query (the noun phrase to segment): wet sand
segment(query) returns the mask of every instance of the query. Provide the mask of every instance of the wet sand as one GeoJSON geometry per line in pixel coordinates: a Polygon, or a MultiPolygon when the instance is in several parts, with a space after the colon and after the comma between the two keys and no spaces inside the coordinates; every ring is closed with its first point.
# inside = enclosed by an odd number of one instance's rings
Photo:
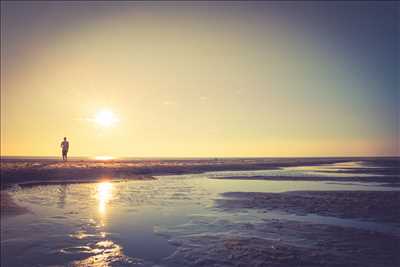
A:
{"type": "MultiPolygon", "coordinates": [[[[57,160],[31,160],[7,159],[1,158],[1,184],[3,188],[13,184],[28,184],[39,183],[43,184],[50,183],[89,181],[96,181],[100,179],[129,179],[136,180],[151,179],[156,175],[169,175],[197,173],[216,171],[264,170],[273,169],[278,169],[283,167],[308,166],[356,161],[361,159],[365,162],[378,162],[384,168],[399,175],[398,163],[399,165],[399,158],[285,158],[246,158],[200,159],[130,160],[109,160],[105,161],[91,160],[75,160],[64,162],[57,160]]],[[[359,178],[355,175],[354,180],[394,182],[398,181],[398,177],[371,177],[359,178]]],[[[252,177],[252,179],[296,180],[296,177],[252,177]]],[[[326,177],[322,176],[321,177],[303,178],[301,179],[326,180],[326,177]]],[[[227,179],[251,179],[247,177],[224,177],[227,179]]]]}
{"type": "MultiPolygon", "coordinates": [[[[357,229],[318,224],[302,223],[294,221],[272,220],[257,224],[238,223],[230,225],[222,220],[212,222],[207,228],[217,227],[214,225],[223,225],[226,230],[215,234],[203,234],[194,232],[178,237],[172,241],[178,246],[178,250],[165,261],[173,266],[270,266],[274,267],[295,266],[344,266],[375,267],[380,266],[390,267],[399,266],[400,260],[399,250],[400,246],[400,238],[391,235],[357,229]]],[[[185,229],[176,228],[176,232],[185,232],[185,229]]]]}
{"type": "Polygon", "coordinates": [[[363,159],[361,165],[351,163],[355,159],[342,158],[338,159],[219,159],[173,160],[99,161],[71,161],[66,163],[55,161],[2,161],[2,184],[6,187],[16,184],[25,185],[2,193],[2,217],[8,217],[8,230],[4,232],[9,235],[3,254],[2,264],[13,267],[15,263],[34,263],[49,266],[70,264],[74,266],[104,265],[135,266],[307,266],[396,267],[400,265],[400,191],[386,191],[389,184],[398,185],[399,159],[363,159]],[[259,172],[263,174],[276,170],[288,173],[284,167],[309,166],[349,162],[332,168],[308,168],[303,172],[293,172],[293,176],[282,176],[254,175],[253,170],[268,170],[259,172]],[[21,216],[8,216],[23,214],[29,211],[18,206],[10,195],[20,203],[28,203],[27,207],[36,214],[15,226],[21,216]],[[31,234],[38,234],[37,239],[19,241],[19,232],[25,229],[35,229],[31,234]],[[146,258],[147,253],[137,254],[140,247],[151,247],[149,254],[165,252],[161,258],[146,258]],[[123,182],[117,183],[80,184],[70,185],[65,184],[95,181],[104,179],[123,182]],[[28,246],[32,246],[27,257],[20,257],[20,249],[28,246]],[[230,172],[217,174],[211,173],[196,175],[205,171],[247,171],[239,173],[230,172]],[[34,249],[48,236],[52,237],[38,250],[34,249]],[[319,172],[331,173],[330,177],[315,175],[319,172]],[[304,188],[304,183],[318,186],[304,188]],[[134,225],[142,219],[144,225],[134,225]],[[273,186],[280,186],[284,189],[279,191],[273,186]],[[376,176],[361,176],[366,173],[376,176]],[[144,233],[145,226],[151,228],[144,233]],[[361,191],[343,191],[349,189],[361,191]],[[51,186],[35,186],[43,184],[51,186]],[[307,221],[308,216],[314,216],[307,221]]]}
{"type": "Polygon", "coordinates": [[[242,209],[259,209],[267,211],[276,210],[299,215],[314,214],[342,218],[363,219],[382,222],[393,223],[400,223],[400,191],[389,191],[385,192],[379,191],[291,191],[293,192],[275,193],[235,192],[224,193],[223,198],[218,200],[218,207],[231,210],[242,209]]]}

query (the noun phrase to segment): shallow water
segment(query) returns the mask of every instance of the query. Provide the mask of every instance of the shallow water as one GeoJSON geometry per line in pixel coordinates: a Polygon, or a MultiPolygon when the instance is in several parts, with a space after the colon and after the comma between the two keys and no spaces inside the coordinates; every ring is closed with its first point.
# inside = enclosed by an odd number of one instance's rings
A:
{"type": "Polygon", "coordinates": [[[377,168],[377,166],[367,165],[359,161],[353,162],[346,162],[331,164],[327,164],[319,165],[287,167],[277,169],[267,170],[245,171],[238,171],[232,172],[230,171],[212,172],[205,173],[211,178],[238,177],[249,177],[247,178],[263,176],[268,177],[317,177],[334,178],[355,177],[372,177],[377,176],[376,174],[366,173],[350,173],[338,172],[344,170],[362,168],[372,169],[377,168]]]}
{"type": "MultiPolygon", "coordinates": [[[[214,207],[214,200],[221,197],[219,193],[230,192],[281,192],[299,190],[400,190],[380,183],[359,183],[347,182],[335,183],[327,181],[276,181],[254,180],[230,180],[208,179],[217,176],[242,176],[263,175],[273,172],[302,176],[311,175],[321,169],[338,168],[337,164],[332,166],[295,167],[278,170],[235,172],[217,172],[189,175],[163,176],[156,180],[142,181],[107,182],[80,184],[39,186],[20,188],[15,188],[10,192],[17,203],[28,208],[32,213],[1,219],[2,266],[45,266],[69,264],[75,266],[126,266],[137,265],[152,266],[156,264],[163,265],[165,258],[174,253],[176,246],[172,243],[175,228],[181,232],[196,229],[199,233],[212,232],[216,233],[227,231],[236,223],[258,223],[265,220],[278,219],[328,224],[393,233],[398,233],[398,226],[393,225],[314,215],[301,216],[272,212],[265,213],[254,210],[249,210],[232,213],[214,207]],[[209,221],[221,221],[216,228],[210,228],[209,221]]],[[[360,163],[350,163],[352,167],[360,163]]]]}

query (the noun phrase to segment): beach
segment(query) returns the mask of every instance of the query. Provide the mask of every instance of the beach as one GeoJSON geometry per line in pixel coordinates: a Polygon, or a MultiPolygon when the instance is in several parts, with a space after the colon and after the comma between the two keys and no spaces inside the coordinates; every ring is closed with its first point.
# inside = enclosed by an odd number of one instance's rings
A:
{"type": "Polygon", "coordinates": [[[399,17],[400,1],[52,1],[1,1],[0,172],[0,267],[7,267],[268,267],[400,267],[400,192],[399,17]]]}
{"type": "MultiPolygon", "coordinates": [[[[194,159],[167,159],[161,160],[157,159],[131,160],[76,160],[64,161],[52,159],[6,159],[1,159],[1,181],[3,187],[13,184],[42,184],[49,183],[97,181],[103,179],[113,180],[126,179],[151,179],[156,175],[169,175],[199,173],[219,171],[273,170],[285,167],[308,166],[346,162],[358,162],[360,158],[236,158],[230,158],[220,159],[216,158],[194,159]]],[[[393,174],[398,175],[398,158],[361,158],[368,165],[372,163],[379,164],[373,168],[352,169],[351,166],[334,172],[339,173],[352,173],[350,179],[343,177],[333,177],[328,179],[392,182],[397,182],[396,176],[385,176],[385,174],[393,174]],[[376,174],[371,177],[358,177],[357,172],[376,174]]],[[[327,176],[299,177],[283,175],[265,177],[252,175],[254,176],[216,177],[223,179],[258,179],[281,180],[326,180],[327,176]]],[[[324,170],[319,171],[322,175],[324,170]]]]}
{"type": "Polygon", "coordinates": [[[400,215],[399,158],[263,158],[223,159],[191,159],[75,160],[63,162],[52,159],[2,159],[2,189],[1,193],[2,247],[2,266],[55,266],[261,266],[398,266],[400,245],[400,215]],[[26,252],[20,257],[14,257],[22,250],[26,252]]]}

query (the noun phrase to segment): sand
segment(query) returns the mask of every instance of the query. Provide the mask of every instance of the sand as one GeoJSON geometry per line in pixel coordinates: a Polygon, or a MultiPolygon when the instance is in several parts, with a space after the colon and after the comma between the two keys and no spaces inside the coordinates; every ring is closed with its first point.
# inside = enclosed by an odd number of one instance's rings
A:
{"type": "MultiPolygon", "coordinates": [[[[191,221],[159,230],[158,234],[167,238],[170,244],[176,246],[176,251],[163,260],[162,264],[166,266],[331,266],[371,267],[382,266],[400,266],[400,234],[397,229],[400,222],[400,192],[356,191],[295,191],[280,193],[228,192],[215,199],[213,209],[230,214],[250,214],[255,211],[265,214],[277,212],[286,214],[305,215],[313,214],[341,219],[375,223],[381,227],[394,225],[394,232],[347,227],[331,224],[324,224],[319,221],[310,222],[289,220],[278,216],[257,221],[245,221],[220,218],[220,212],[216,215],[195,215],[191,221]]],[[[210,171],[254,170],[277,169],[283,167],[325,164],[360,160],[352,158],[308,159],[211,159],[177,160],[95,161],[71,161],[67,162],[35,160],[2,160],[1,172],[2,187],[10,187],[16,184],[24,186],[43,184],[89,182],[104,179],[154,179],[155,175],[198,173],[210,171]]],[[[373,168],[348,168],[335,171],[353,173],[354,176],[337,178],[343,181],[383,181],[398,184],[399,159],[363,159],[364,163],[374,162],[373,168]],[[371,173],[376,177],[358,177],[357,173],[371,173]]],[[[119,246],[115,244],[96,243],[94,247],[99,250],[110,249],[117,254],[96,254],[72,264],[81,265],[90,265],[101,264],[105,261],[117,265],[154,266],[154,264],[138,261],[125,255],[119,246]]],[[[17,205],[6,191],[1,191],[1,215],[12,216],[22,214],[30,211],[17,205]]],[[[223,177],[223,179],[324,180],[335,180],[321,175],[312,177],[267,177],[263,176],[243,177],[223,177]]],[[[167,190],[174,190],[169,185],[167,190]]]]}
{"type": "Polygon", "coordinates": [[[258,224],[244,224],[239,222],[234,224],[228,224],[224,221],[217,221],[208,224],[207,228],[224,225],[225,231],[217,233],[189,233],[184,229],[177,228],[175,233],[186,233],[170,241],[178,246],[177,251],[166,260],[167,265],[178,266],[269,266],[275,267],[298,266],[324,266],[383,267],[392,267],[399,266],[400,262],[399,250],[400,246],[400,239],[396,236],[350,228],[346,228],[328,225],[303,223],[294,221],[276,220],[271,220],[258,224]]]}
{"type": "MultiPolygon", "coordinates": [[[[127,161],[121,160],[100,161],[90,160],[75,160],[64,162],[57,160],[29,160],[7,159],[1,158],[1,184],[3,188],[13,184],[51,183],[74,182],[96,181],[100,179],[152,179],[156,175],[165,175],[197,173],[216,171],[255,170],[277,169],[282,167],[305,166],[335,163],[354,161],[360,160],[360,158],[252,158],[194,159],[136,160],[131,160],[127,161]]],[[[398,174],[399,170],[397,167],[399,162],[399,158],[362,158],[363,161],[368,163],[368,161],[381,164],[387,171],[390,170],[398,174]]],[[[253,177],[253,179],[267,179],[286,180],[297,179],[292,177],[253,177]]],[[[374,180],[383,181],[380,176],[373,178],[365,178],[364,180],[369,181],[374,180]]],[[[398,179],[386,177],[385,182],[396,182],[398,179]]],[[[327,178],[322,176],[312,178],[315,180],[323,180],[327,178]]]]}
{"type": "Polygon", "coordinates": [[[400,191],[295,191],[291,192],[277,193],[231,192],[223,194],[224,198],[218,200],[218,207],[231,210],[247,208],[254,209],[261,209],[267,211],[276,210],[299,215],[314,214],[343,218],[362,219],[390,223],[400,223],[400,191]]]}

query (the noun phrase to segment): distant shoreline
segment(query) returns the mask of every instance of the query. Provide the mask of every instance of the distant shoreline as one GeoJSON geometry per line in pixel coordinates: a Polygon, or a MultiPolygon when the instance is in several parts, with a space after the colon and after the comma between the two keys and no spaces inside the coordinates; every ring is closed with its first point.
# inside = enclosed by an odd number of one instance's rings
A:
{"type": "MultiPolygon", "coordinates": [[[[137,161],[167,160],[184,160],[182,161],[191,160],[227,160],[264,159],[303,159],[330,159],[334,160],[345,159],[349,160],[388,159],[400,159],[400,155],[398,156],[385,156],[380,156],[298,156],[272,156],[260,157],[256,156],[242,157],[203,157],[141,157],[110,157],[113,159],[102,160],[104,159],[96,159],[96,157],[86,156],[73,156],[69,157],[69,161],[112,161],[116,162],[137,161]]],[[[61,156],[0,156],[0,161],[34,161],[38,160],[55,161],[61,161],[61,156]]]]}

